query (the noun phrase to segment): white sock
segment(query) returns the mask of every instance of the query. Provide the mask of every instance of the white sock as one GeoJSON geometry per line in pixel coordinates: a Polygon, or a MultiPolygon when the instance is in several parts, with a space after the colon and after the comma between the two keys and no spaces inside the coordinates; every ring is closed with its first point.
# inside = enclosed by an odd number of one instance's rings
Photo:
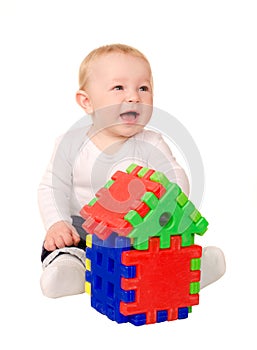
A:
{"type": "Polygon", "coordinates": [[[203,250],[201,262],[201,278],[200,285],[201,289],[212,283],[213,283],[223,276],[226,270],[226,264],[224,255],[221,249],[218,248],[213,246],[211,246],[203,248],[203,250]]]}
{"type": "Polygon", "coordinates": [[[76,256],[66,253],[58,256],[48,265],[44,269],[40,281],[41,288],[44,295],[50,298],[56,298],[71,295],[80,294],[84,292],[85,288],[85,268],[81,261],[76,256]]]}

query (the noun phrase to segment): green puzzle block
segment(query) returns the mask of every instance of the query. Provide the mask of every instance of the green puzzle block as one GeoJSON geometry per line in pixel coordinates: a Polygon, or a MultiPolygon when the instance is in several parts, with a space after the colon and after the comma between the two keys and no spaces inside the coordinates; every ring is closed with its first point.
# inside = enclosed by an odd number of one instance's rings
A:
{"type": "Polygon", "coordinates": [[[156,171],[150,176],[150,180],[154,181],[155,182],[161,183],[163,185],[166,190],[170,184],[170,182],[164,174],[160,172],[156,171]]]}
{"type": "Polygon", "coordinates": [[[191,282],[190,285],[190,294],[198,294],[200,290],[200,283],[198,282],[191,282]]]}
{"type": "Polygon", "coordinates": [[[191,260],[191,271],[200,270],[201,266],[201,259],[199,258],[195,258],[191,260]]]}
{"type": "Polygon", "coordinates": [[[174,183],[169,182],[163,174],[155,172],[151,177],[153,176],[157,182],[161,182],[165,186],[166,190],[165,194],[159,199],[152,192],[146,192],[141,199],[150,209],[150,210],[146,216],[142,218],[136,211],[132,210],[124,217],[133,227],[133,229],[128,236],[133,239],[133,247],[140,250],[144,250],[148,249],[148,238],[155,236],[160,237],[160,248],[170,248],[170,235],[182,235],[182,246],[188,246],[194,243],[194,234],[202,235],[207,231],[208,222],[201,215],[192,203],[181,190],[179,186],[174,183]]]}

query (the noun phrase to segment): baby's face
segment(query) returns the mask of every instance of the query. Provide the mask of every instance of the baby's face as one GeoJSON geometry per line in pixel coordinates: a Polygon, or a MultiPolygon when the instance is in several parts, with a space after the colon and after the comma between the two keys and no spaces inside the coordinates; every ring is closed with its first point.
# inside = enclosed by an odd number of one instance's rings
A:
{"type": "Polygon", "coordinates": [[[92,64],[86,91],[91,101],[93,122],[96,129],[111,129],[113,133],[123,136],[128,137],[132,136],[139,132],[148,122],[151,117],[153,101],[152,80],[150,68],[144,59],[130,55],[121,53],[111,53],[98,58],[92,64]]]}

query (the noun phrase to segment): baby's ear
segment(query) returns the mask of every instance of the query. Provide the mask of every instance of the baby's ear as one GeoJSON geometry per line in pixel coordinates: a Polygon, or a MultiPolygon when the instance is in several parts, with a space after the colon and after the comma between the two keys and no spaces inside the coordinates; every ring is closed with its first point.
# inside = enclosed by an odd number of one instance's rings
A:
{"type": "Polygon", "coordinates": [[[80,107],[81,107],[85,110],[87,114],[92,114],[93,110],[93,105],[92,107],[91,101],[88,94],[84,91],[83,90],[79,90],[76,94],[76,100],[80,107]]]}

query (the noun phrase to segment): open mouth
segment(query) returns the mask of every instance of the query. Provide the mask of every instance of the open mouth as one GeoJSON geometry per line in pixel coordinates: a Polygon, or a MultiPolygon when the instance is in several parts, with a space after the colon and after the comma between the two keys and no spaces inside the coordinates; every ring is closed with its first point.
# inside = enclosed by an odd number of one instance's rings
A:
{"type": "Polygon", "coordinates": [[[134,123],[137,119],[139,117],[139,113],[135,111],[128,111],[120,114],[121,119],[127,123],[134,123]]]}

